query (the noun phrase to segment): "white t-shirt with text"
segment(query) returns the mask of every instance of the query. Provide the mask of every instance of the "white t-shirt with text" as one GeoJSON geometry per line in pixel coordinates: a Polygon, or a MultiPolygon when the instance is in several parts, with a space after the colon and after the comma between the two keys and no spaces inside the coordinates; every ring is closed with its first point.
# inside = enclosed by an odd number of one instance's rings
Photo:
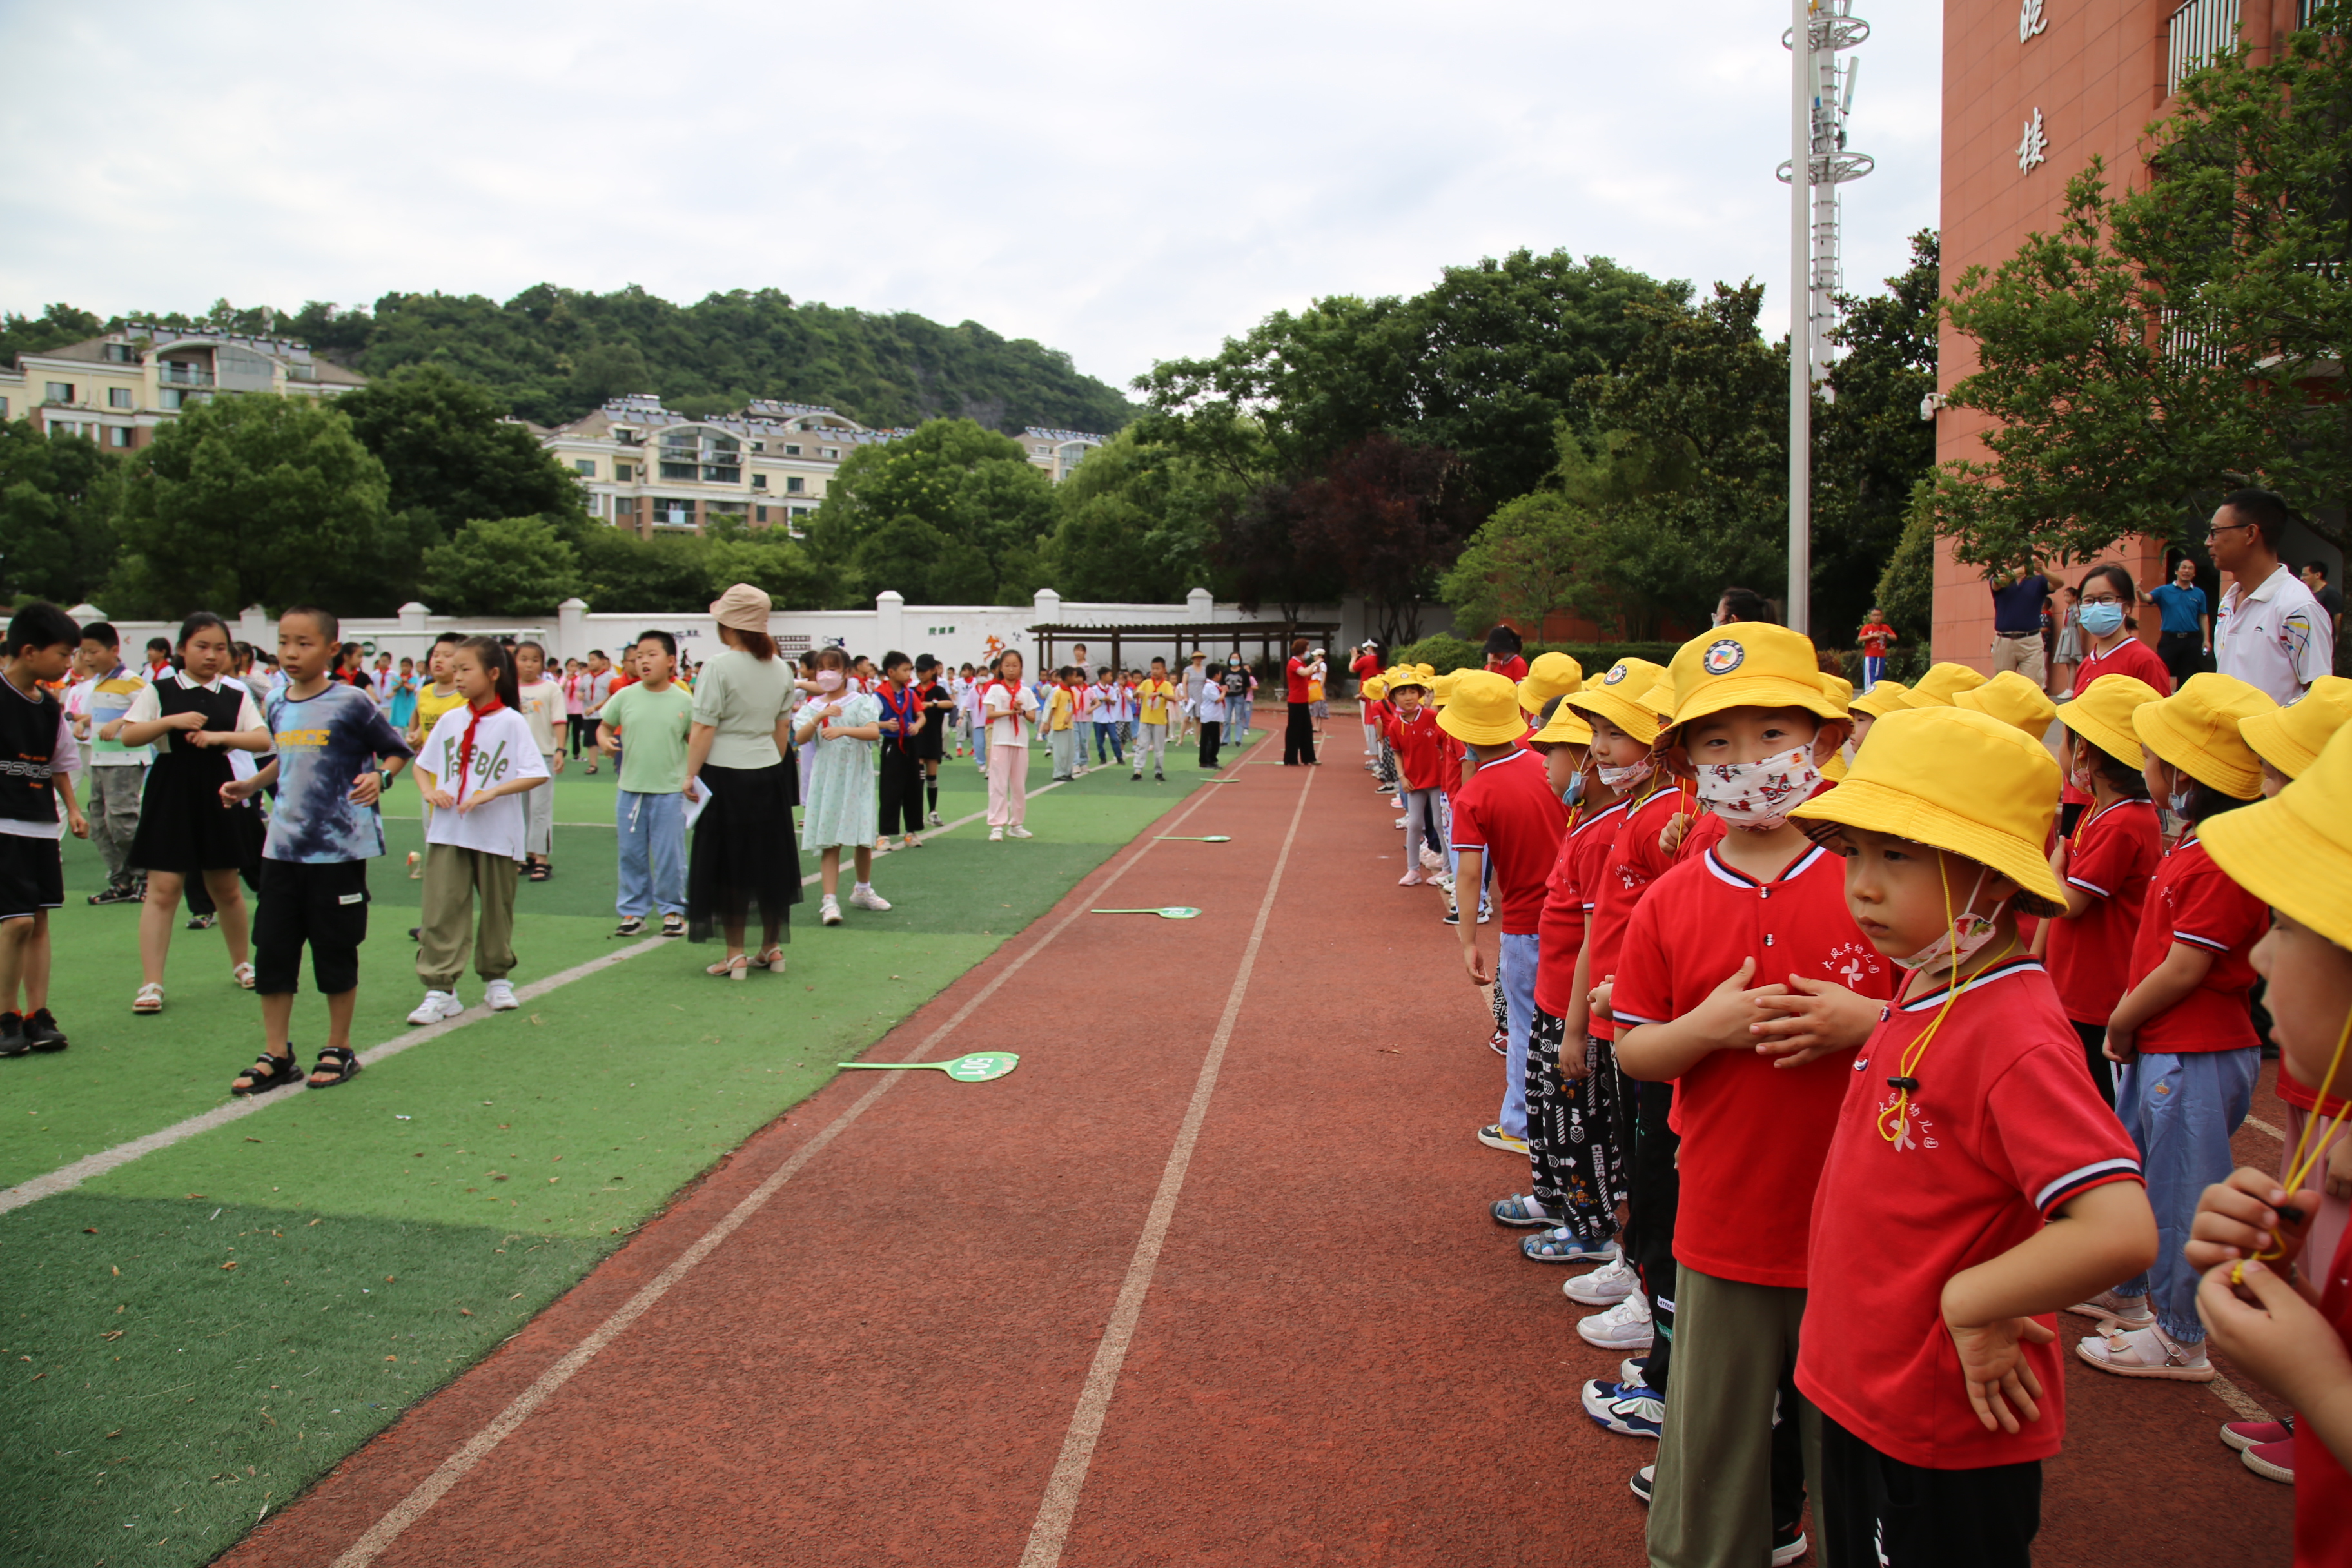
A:
{"type": "MultiPolygon", "coordinates": [[[[519,778],[548,778],[551,774],[526,719],[510,707],[483,716],[475,732],[469,770],[463,769],[464,742],[474,713],[462,705],[441,717],[420,750],[415,766],[463,805],[477,792],[519,778]]],[[[429,844],[446,844],[522,861],[526,855],[527,801],[524,792],[502,795],[469,811],[436,807],[432,813],[426,837],[429,844]]]]}

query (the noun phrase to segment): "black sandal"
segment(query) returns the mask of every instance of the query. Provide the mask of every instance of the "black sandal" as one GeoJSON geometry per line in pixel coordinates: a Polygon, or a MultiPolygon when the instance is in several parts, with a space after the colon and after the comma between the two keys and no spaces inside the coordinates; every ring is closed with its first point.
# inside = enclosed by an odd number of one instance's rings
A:
{"type": "Polygon", "coordinates": [[[353,1052],[347,1047],[329,1047],[321,1049],[312,1071],[313,1081],[311,1087],[323,1088],[347,1081],[362,1070],[362,1065],[353,1052]],[[322,1073],[331,1075],[322,1080],[318,1080],[316,1076],[322,1073]]]}
{"type": "Polygon", "coordinates": [[[246,1097],[265,1093],[302,1081],[303,1076],[290,1050],[285,1058],[278,1058],[265,1051],[257,1057],[252,1068],[246,1070],[231,1086],[232,1096],[246,1097]]]}
{"type": "Polygon", "coordinates": [[[535,862],[530,865],[528,871],[528,879],[533,883],[544,882],[551,879],[551,868],[545,862],[535,862]]]}

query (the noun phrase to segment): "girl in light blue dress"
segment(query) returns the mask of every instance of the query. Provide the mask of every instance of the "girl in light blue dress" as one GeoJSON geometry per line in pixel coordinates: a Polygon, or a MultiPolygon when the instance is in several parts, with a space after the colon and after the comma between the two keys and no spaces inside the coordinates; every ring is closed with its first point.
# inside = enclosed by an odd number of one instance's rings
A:
{"type": "Polygon", "coordinates": [[[852,849],[856,878],[849,902],[864,909],[884,912],[892,907],[870,887],[872,847],[879,830],[877,747],[880,738],[880,700],[849,685],[847,657],[838,648],[824,648],[815,653],[814,693],[793,715],[794,739],[804,745],[814,741],[814,759],[803,785],[803,848],[819,851],[822,896],[819,915],[824,926],[840,925],[844,920],[836,897],[842,849],[852,849]]]}

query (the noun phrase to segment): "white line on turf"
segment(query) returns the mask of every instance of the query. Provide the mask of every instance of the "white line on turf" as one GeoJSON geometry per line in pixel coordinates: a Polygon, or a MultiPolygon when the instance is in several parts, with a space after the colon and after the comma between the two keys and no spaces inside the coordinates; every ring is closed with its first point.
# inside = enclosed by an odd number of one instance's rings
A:
{"type": "Polygon", "coordinates": [[[1196,1084],[1122,1286],[1081,1392],[1055,1469],[1049,1479],[1021,1562],[1021,1568],[1057,1568],[1091,1461],[1167,1236],[1276,898],[1314,776],[1311,771],[1305,782],[1224,1006],[1199,1072],[1196,1084]]]}
{"type": "MultiPolygon", "coordinates": [[[[878,1082],[789,1157],[664,1269],[541,1374],[486,1426],[472,1436],[335,1560],[334,1568],[364,1568],[550,1398],[754,1215],[787,1183],[863,1116],[904,1073],[884,1071],[878,1082]]],[[[1019,956],[995,972],[989,981],[916,1047],[906,1059],[921,1062],[1040,952],[1079,919],[1150,852],[1153,840],[1144,839],[1137,852],[1019,956]]],[[[1171,821],[1180,825],[1213,796],[1205,796],[1191,804],[1171,821]]]]}
{"type": "MultiPolygon", "coordinates": [[[[0,1215],[74,1188],[142,1157],[299,1097],[280,1089],[271,1094],[233,1100],[0,1191],[0,1215]]],[[[567,984],[669,944],[671,939],[656,936],[516,989],[517,1000],[528,1003],[567,984]]],[[[362,1064],[367,1067],[489,1016],[487,1008],[477,1008],[440,1024],[415,1028],[359,1053],[362,1064]]],[[[982,821],[986,814],[983,809],[928,831],[934,836],[982,821]]],[[[1027,794],[1031,799],[1061,785],[1051,782],[1027,794]]],[[[818,884],[819,872],[803,878],[803,887],[818,884]]]]}

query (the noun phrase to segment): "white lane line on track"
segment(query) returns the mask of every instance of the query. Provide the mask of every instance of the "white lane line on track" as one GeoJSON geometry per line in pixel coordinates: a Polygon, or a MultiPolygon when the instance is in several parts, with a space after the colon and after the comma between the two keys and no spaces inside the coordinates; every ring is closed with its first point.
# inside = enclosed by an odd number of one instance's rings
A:
{"type": "Polygon", "coordinates": [[[1056,1464],[1046,1487],[1021,1562],[1021,1568],[1057,1568],[1098,1439],[1171,1225],[1263,940],[1315,775],[1308,772],[1220,1019],[1201,1068],[1192,1094],[1119,1293],[1081,1392],[1056,1464]]]}
{"type": "Polygon", "coordinates": [[[2244,1122],[2273,1139],[2283,1142],[2286,1140],[2284,1131],[2258,1117],[2248,1114],[2243,1119],[2244,1122]]]}
{"type": "Polygon", "coordinates": [[[2273,1420],[2271,1413],[2248,1394],[2228,1377],[2217,1371],[2209,1387],[2239,1418],[2258,1422],[2273,1420]]]}
{"type": "MultiPolygon", "coordinates": [[[[299,1095],[282,1089],[270,1094],[230,1101],[0,1191],[0,1215],[70,1190],[142,1157],[275,1106],[299,1099],[299,1095]]],[[[670,944],[674,939],[655,936],[516,989],[519,1002],[530,1002],[567,984],[670,944]]],[[[490,1016],[486,1008],[471,1008],[456,1019],[410,1030],[360,1053],[361,1063],[367,1067],[490,1016]]],[[[984,809],[928,830],[927,837],[985,820],[984,809]]],[[[1026,794],[1030,799],[1060,786],[1060,783],[1050,783],[1026,794]]],[[[817,885],[821,873],[811,873],[801,879],[803,887],[817,885]]]]}
{"type": "MultiPolygon", "coordinates": [[[[579,1345],[549,1367],[491,1421],[459,1447],[334,1561],[333,1568],[365,1568],[542,1405],[747,1221],[794,1176],[857,1121],[905,1072],[880,1073],[878,1082],[785,1161],[668,1266],[594,1329],[579,1345]]],[[[1150,852],[1153,840],[1142,839],[1140,848],[1048,931],[1004,967],[917,1046],[907,1060],[923,1061],[962,1024],[1150,852]]],[[[1215,796],[1196,798],[1171,820],[1180,825],[1215,796]]]]}

